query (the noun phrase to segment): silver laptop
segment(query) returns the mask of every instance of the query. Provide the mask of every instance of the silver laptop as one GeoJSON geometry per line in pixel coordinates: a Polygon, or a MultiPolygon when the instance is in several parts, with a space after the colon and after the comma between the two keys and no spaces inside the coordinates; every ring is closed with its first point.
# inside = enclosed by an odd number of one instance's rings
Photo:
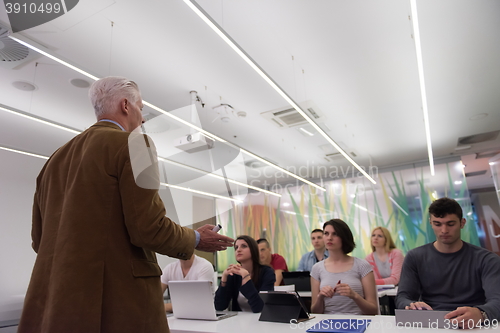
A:
{"type": "Polygon", "coordinates": [[[415,310],[395,309],[395,317],[396,323],[398,327],[409,328],[452,328],[452,319],[444,319],[444,316],[451,311],[424,310],[415,310]]]}
{"type": "Polygon", "coordinates": [[[214,296],[213,292],[212,281],[202,280],[186,280],[182,281],[168,281],[168,287],[173,309],[173,314],[175,318],[184,319],[207,320],[218,320],[230,317],[236,315],[238,312],[216,312],[214,302],[214,296]]]}

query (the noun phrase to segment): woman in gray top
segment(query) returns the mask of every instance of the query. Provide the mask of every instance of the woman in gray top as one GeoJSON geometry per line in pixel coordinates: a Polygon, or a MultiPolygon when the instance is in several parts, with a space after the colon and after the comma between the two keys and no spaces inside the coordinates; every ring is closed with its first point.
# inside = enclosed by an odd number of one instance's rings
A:
{"type": "Polygon", "coordinates": [[[328,258],[314,265],[311,272],[311,280],[312,300],[311,313],[334,313],[374,315],[378,313],[378,302],[375,281],[372,269],[369,263],[365,260],[346,255],[354,250],[355,244],[352,233],[347,224],[339,219],[333,219],[324,223],[323,228],[325,245],[330,254],[328,258]]]}

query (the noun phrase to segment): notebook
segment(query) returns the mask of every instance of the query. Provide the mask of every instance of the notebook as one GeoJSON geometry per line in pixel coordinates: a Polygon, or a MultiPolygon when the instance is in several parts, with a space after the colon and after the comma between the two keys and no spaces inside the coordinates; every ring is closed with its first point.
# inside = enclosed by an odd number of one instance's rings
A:
{"type": "Polygon", "coordinates": [[[363,333],[372,320],[369,319],[326,319],[317,323],[312,327],[305,332],[321,333],[319,332],[338,333],[363,333]]]}
{"type": "Polygon", "coordinates": [[[216,312],[214,302],[213,290],[212,285],[212,281],[198,280],[185,280],[181,281],[168,281],[168,287],[173,307],[173,314],[175,318],[184,319],[207,320],[218,320],[227,318],[236,315],[236,312],[216,312]]]}
{"type": "Polygon", "coordinates": [[[298,291],[311,291],[310,276],[310,272],[308,271],[296,271],[292,272],[284,272],[282,273],[283,279],[285,285],[295,285],[295,290],[298,291]]]}
{"type": "Polygon", "coordinates": [[[445,320],[444,316],[451,311],[424,310],[415,310],[395,309],[395,318],[397,326],[405,327],[409,327],[416,328],[420,327],[427,328],[450,328],[451,324],[451,320],[445,320]]]}

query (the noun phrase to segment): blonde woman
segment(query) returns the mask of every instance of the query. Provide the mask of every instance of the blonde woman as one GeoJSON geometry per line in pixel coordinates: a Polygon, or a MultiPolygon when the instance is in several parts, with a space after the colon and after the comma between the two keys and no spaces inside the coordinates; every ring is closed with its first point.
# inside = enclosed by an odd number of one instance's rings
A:
{"type": "Polygon", "coordinates": [[[373,269],[375,280],[377,285],[386,285],[390,284],[397,285],[400,279],[402,265],[404,258],[403,253],[398,249],[397,249],[389,232],[385,227],[377,227],[373,229],[371,236],[371,247],[373,252],[368,255],[365,259],[369,262],[373,269]]]}

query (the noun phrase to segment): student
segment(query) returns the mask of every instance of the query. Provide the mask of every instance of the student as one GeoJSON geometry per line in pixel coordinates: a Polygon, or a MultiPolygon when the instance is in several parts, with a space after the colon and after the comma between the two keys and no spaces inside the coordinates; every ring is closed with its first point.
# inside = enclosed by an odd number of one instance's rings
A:
{"type": "Polygon", "coordinates": [[[311,272],[311,284],[312,300],[311,313],[326,313],[330,314],[337,313],[364,315],[375,315],[378,311],[378,300],[373,272],[371,267],[365,260],[346,255],[356,248],[352,233],[347,224],[339,219],[333,219],[323,224],[324,240],[329,254],[328,258],[314,265],[311,272]]]}
{"type": "Polygon", "coordinates": [[[325,244],[323,238],[323,231],[320,229],[314,229],[311,233],[311,242],[314,248],[313,250],[309,252],[304,254],[299,262],[297,271],[311,271],[312,267],[314,264],[327,258],[328,256],[328,252],[325,247],[325,244]]]}
{"type": "Polygon", "coordinates": [[[269,266],[273,268],[275,273],[276,279],[275,286],[284,285],[282,274],[284,272],[288,272],[288,268],[284,257],[276,253],[272,254],[269,242],[266,239],[262,238],[257,240],[260,258],[260,263],[263,265],[269,266]]]}
{"type": "Polygon", "coordinates": [[[259,263],[259,257],[258,246],[255,240],[249,236],[244,235],[237,238],[234,246],[236,261],[240,264],[231,264],[222,274],[220,284],[215,296],[215,306],[216,310],[225,310],[229,305],[232,300],[232,311],[262,312],[264,304],[263,300],[259,297],[259,291],[270,291],[274,290],[275,275],[272,269],[259,263]]]}
{"type": "MultiPolygon", "coordinates": [[[[207,260],[194,254],[187,260],[177,260],[169,264],[163,269],[163,273],[161,277],[162,295],[168,287],[168,281],[193,280],[203,280],[214,281],[214,269],[211,263],[207,260]]],[[[165,312],[172,312],[172,303],[165,303],[165,312]]]]}
{"type": "Polygon", "coordinates": [[[371,247],[373,252],[366,256],[365,258],[372,267],[374,272],[375,280],[377,285],[391,285],[389,284],[398,285],[400,278],[401,270],[404,258],[403,253],[398,249],[396,247],[388,230],[383,227],[377,227],[373,229],[371,236],[371,247]]]}
{"type": "Polygon", "coordinates": [[[430,223],[436,236],[436,241],[416,248],[408,252],[403,264],[402,272],[396,302],[396,308],[439,310],[451,310],[444,318],[449,319],[453,318],[457,320],[459,326],[465,328],[471,328],[473,321],[476,325],[480,320],[500,320],[500,257],[485,249],[468,243],[461,240],[461,230],[467,221],[462,217],[462,210],[460,206],[454,199],[442,198],[433,202],[429,208],[430,223]]]}

